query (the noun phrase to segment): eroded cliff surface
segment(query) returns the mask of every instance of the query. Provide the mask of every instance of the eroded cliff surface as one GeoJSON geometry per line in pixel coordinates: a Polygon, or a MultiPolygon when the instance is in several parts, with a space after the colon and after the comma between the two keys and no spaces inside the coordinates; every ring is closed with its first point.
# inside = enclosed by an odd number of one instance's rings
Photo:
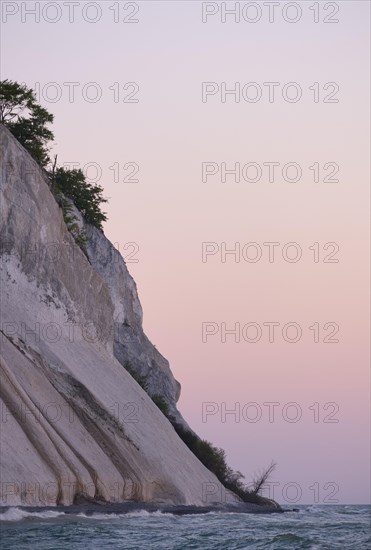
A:
{"type": "Polygon", "coordinates": [[[85,253],[77,246],[64,221],[62,211],[49,188],[48,178],[29,155],[4,127],[0,125],[1,152],[2,156],[0,217],[1,245],[1,461],[0,500],[3,505],[39,505],[70,504],[84,498],[113,502],[131,499],[153,502],[202,505],[236,500],[198,460],[177,435],[171,424],[123,366],[129,363],[146,378],[150,395],[161,394],[165,399],[171,413],[179,423],[185,423],[175,406],[181,389],[171,373],[167,360],[150,344],[142,329],[142,312],[135,285],[123,260],[103,234],[93,228],[87,228],[89,240],[85,253]]]}

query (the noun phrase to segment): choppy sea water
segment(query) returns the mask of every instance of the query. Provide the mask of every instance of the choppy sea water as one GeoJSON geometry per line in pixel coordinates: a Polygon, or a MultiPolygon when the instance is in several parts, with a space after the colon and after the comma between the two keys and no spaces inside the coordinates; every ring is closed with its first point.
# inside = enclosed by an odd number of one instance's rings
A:
{"type": "Polygon", "coordinates": [[[140,511],[124,514],[106,514],[101,512],[88,516],[84,514],[65,514],[61,509],[38,512],[28,512],[23,509],[11,508],[0,514],[1,549],[72,550],[116,549],[129,550],[185,550],[189,549],[216,550],[256,549],[273,550],[299,549],[322,550],[371,550],[370,523],[370,506],[333,506],[298,506],[300,511],[265,515],[226,513],[214,513],[180,516],[167,513],[140,511]]]}

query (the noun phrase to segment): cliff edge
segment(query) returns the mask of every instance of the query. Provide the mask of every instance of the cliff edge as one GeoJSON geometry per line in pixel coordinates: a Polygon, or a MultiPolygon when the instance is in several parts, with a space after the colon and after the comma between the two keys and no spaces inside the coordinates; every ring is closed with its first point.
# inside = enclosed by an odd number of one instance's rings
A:
{"type": "Polygon", "coordinates": [[[178,436],[173,427],[148,395],[124,368],[128,363],[144,377],[150,394],[163,396],[171,413],[179,424],[186,425],[175,405],[181,389],[171,372],[167,361],[151,344],[142,329],[142,312],[135,285],[122,258],[102,233],[90,226],[84,253],[76,243],[64,221],[63,212],[52,194],[46,174],[4,126],[0,126],[1,150],[2,154],[0,219],[1,245],[1,401],[1,464],[0,499],[2,505],[46,506],[82,502],[121,502],[126,500],[202,506],[224,502],[237,502],[237,497],[224,489],[215,476],[199,461],[178,436]]]}

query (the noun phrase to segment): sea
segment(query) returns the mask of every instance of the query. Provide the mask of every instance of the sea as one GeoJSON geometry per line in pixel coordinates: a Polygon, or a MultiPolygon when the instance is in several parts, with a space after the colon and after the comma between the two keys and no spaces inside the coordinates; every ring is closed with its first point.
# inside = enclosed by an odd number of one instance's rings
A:
{"type": "Polygon", "coordinates": [[[313,505],[309,506],[301,505],[295,511],[278,514],[251,514],[212,512],[204,514],[181,515],[156,511],[137,510],[129,513],[105,513],[101,511],[88,515],[83,512],[65,513],[62,509],[31,511],[19,508],[2,509],[0,516],[0,549],[5,550],[81,550],[116,550],[184,550],[188,549],[217,550],[258,549],[265,550],[307,549],[312,550],[371,550],[370,521],[370,505],[313,505]]]}

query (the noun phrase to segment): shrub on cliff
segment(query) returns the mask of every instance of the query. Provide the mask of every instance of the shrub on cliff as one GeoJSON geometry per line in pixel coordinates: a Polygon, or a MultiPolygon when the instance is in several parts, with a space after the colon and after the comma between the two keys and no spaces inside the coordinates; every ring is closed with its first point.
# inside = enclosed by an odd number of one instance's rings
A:
{"type": "Polygon", "coordinates": [[[125,361],[124,367],[132,377],[142,388],[142,389],[148,393],[148,389],[147,378],[138,374],[132,365],[128,360],[126,363],[125,361]]]}
{"type": "Polygon", "coordinates": [[[102,195],[103,191],[102,187],[96,184],[93,185],[87,182],[85,176],[81,170],[70,170],[63,168],[58,168],[53,175],[53,184],[56,192],[61,192],[66,196],[72,200],[87,222],[102,230],[102,223],[107,220],[106,214],[101,211],[101,204],[108,201],[102,195]]]}
{"type": "Polygon", "coordinates": [[[161,395],[157,394],[156,394],[152,396],[151,397],[153,401],[156,405],[167,418],[169,418],[169,409],[167,404],[165,400],[161,395]]]}

